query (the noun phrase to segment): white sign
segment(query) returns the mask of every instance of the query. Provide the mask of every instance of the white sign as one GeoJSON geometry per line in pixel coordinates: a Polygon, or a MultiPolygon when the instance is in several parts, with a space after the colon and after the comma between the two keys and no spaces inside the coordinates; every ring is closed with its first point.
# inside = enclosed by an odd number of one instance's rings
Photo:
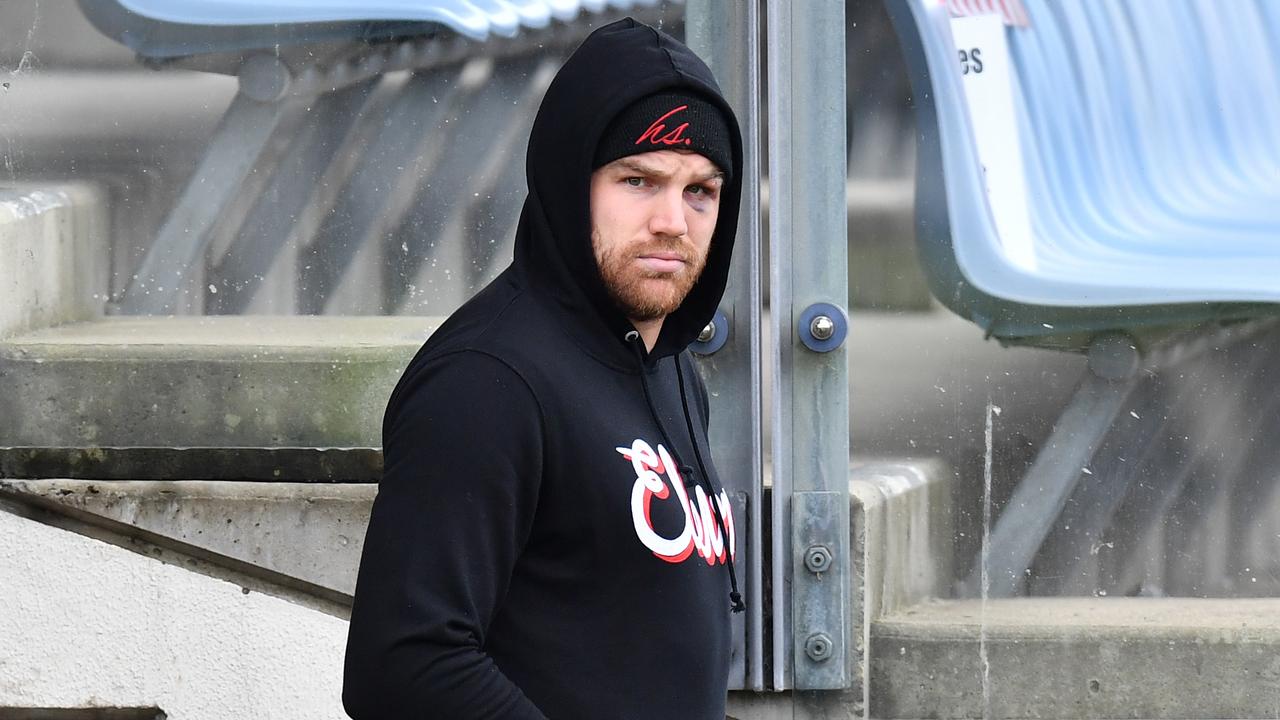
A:
{"type": "Polygon", "coordinates": [[[988,200],[1004,253],[1011,263],[1028,270],[1035,270],[1036,261],[1027,202],[1026,179],[1013,99],[1010,57],[1003,18],[998,14],[951,18],[951,28],[958,54],[956,59],[961,76],[979,158],[983,166],[988,200]]]}
{"type": "Polygon", "coordinates": [[[996,13],[1001,15],[1006,25],[1022,27],[1028,27],[1030,23],[1029,16],[1021,0],[947,0],[947,7],[950,15],[954,17],[982,15],[996,13]]]}

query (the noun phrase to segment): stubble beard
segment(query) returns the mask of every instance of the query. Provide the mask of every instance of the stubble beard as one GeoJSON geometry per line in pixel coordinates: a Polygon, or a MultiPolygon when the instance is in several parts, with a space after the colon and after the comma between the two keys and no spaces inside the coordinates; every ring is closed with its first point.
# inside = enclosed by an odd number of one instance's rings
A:
{"type": "MultiPolygon", "coordinates": [[[[628,246],[595,253],[604,286],[615,304],[629,319],[636,321],[650,321],[663,318],[678,309],[699,278],[706,264],[706,256],[697,253],[679,241],[650,243],[640,246],[628,246]],[[685,263],[683,269],[675,273],[650,272],[639,268],[636,261],[642,255],[655,251],[678,252],[685,263]]],[[[593,247],[599,248],[598,236],[593,233],[593,247]]]]}

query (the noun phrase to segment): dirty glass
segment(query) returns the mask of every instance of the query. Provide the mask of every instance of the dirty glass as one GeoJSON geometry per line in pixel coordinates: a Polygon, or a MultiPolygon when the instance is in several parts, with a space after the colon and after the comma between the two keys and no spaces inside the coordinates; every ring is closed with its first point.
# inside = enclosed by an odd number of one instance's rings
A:
{"type": "MultiPolygon", "coordinates": [[[[470,42],[434,23],[352,21],[236,29],[157,22],[114,2],[44,2],[27,0],[4,3],[0,55],[5,73],[3,175],[8,184],[73,181],[92,185],[110,204],[108,312],[129,315],[445,315],[506,265],[524,191],[523,150],[536,105],[560,61],[591,28],[623,13],[615,10],[513,37],[470,42]]],[[[646,19],[679,29],[679,12],[661,7],[640,8],[646,19]]]]}
{"type": "Polygon", "coordinates": [[[940,489],[901,504],[882,570],[896,578],[869,616],[869,709],[873,717],[1270,717],[1276,697],[1252,643],[1272,632],[1280,581],[1275,442],[1276,263],[1277,83],[1280,25],[1275,3],[1025,2],[849,2],[847,8],[849,115],[850,436],[855,483],[875,483],[888,466],[910,465],[940,489]],[[921,44],[954,42],[949,79],[921,44]],[[1008,107],[987,87],[976,102],[969,81],[1001,75],[1008,107]],[[1018,268],[1026,284],[983,274],[997,265],[1018,268]],[[972,242],[986,233],[999,238],[990,254],[974,254],[972,242]],[[971,113],[962,126],[943,118],[956,111],[971,113]],[[1026,214],[1008,215],[1011,194],[1026,214]]]}
{"type": "MultiPolygon", "coordinates": [[[[0,264],[14,288],[0,299],[0,335],[18,356],[8,367],[0,447],[36,448],[14,462],[22,472],[156,477],[191,470],[219,477],[307,478],[328,462],[245,453],[160,453],[190,464],[154,463],[156,456],[86,453],[85,448],[378,448],[382,411],[401,370],[437,324],[508,265],[525,190],[524,151],[538,102],[562,60],[592,29],[627,14],[682,34],[682,5],[546,5],[543,22],[521,19],[504,3],[484,3],[458,28],[429,19],[365,19],[357,2],[340,18],[226,25],[236,5],[17,0],[0,4],[0,180],[13,213],[30,215],[0,264]],[[228,17],[183,22],[182,9],[220,8],[228,17]]],[[[366,454],[321,477],[369,479],[376,473],[376,457],[366,454]]],[[[284,2],[278,12],[309,12],[284,2]]]]}
{"type": "MultiPolygon", "coordinates": [[[[846,707],[878,717],[1274,716],[1280,543],[1276,429],[1277,182],[1280,177],[1280,1],[846,0],[850,482],[854,498],[855,606],[868,623],[851,641],[855,680],[846,707]],[[964,83],[1002,68],[1005,94],[974,105],[964,83]],[[954,55],[949,82],[927,49],[939,41],[954,55]],[[1029,212],[1012,214],[990,194],[1017,195],[1029,212]]],[[[552,28],[472,41],[420,22],[359,22],[233,30],[159,24],[128,15],[115,0],[8,0],[0,5],[0,202],[15,232],[0,237],[0,475],[23,478],[377,480],[380,413],[402,367],[434,325],[506,266],[524,192],[524,143],[540,96],[567,52],[594,27],[623,13],[605,4],[552,28]]],[[[681,37],[685,7],[671,2],[628,11],[681,37]]]]}

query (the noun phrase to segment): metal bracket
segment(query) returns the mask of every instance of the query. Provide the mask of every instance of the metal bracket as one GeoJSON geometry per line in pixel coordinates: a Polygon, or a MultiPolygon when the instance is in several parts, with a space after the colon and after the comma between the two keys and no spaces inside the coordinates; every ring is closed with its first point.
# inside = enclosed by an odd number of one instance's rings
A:
{"type": "Polygon", "coordinates": [[[1024,594],[1029,571],[1040,549],[1082,478],[1085,469],[1138,381],[1141,358],[1133,341],[1122,335],[1104,335],[1093,341],[1089,351],[1089,367],[1033,463],[1017,486],[992,529],[985,554],[977,559],[964,585],[965,592],[971,596],[1010,597],[1024,594]]]}
{"type": "Polygon", "coordinates": [[[792,592],[794,632],[794,687],[799,690],[842,689],[850,685],[849,646],[850,577],[849,498],[847,493],[823,491],[819,492],[795,492],[792,497],[792,537],[793,575],[792,592]]]}

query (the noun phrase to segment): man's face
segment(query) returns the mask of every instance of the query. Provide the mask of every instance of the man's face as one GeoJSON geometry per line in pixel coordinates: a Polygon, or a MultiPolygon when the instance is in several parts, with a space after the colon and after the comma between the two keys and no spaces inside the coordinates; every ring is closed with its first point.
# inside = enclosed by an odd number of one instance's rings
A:
{"type": "Polygon", "coordinates": [[[678,308],[704,269],[717,218],[723,179],[721,171],[707,158],[695,153],[664,150],[623,157],[596,170],[591,177],[590,202],[593,251],[607,290],[620,309],[633,321],[659,320],[678,308]]]}

